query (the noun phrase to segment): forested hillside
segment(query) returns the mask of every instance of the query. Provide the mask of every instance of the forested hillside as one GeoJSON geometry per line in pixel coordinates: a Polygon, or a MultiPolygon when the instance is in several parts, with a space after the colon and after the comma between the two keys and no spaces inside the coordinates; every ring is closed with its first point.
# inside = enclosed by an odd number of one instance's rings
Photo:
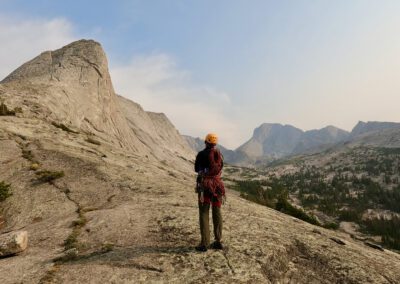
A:
{"type": "Polygon", "coordinates": [[[386,247],[400,250],[400,186],[399,182],[400,166],[400,149],[358,147],[337,152],[329,152],[303,157],[299,157],[286,161],[280,161],[261,170],[232,168],[228,170],[231,179],[243,197],[287,213],[312,223],[335,229],[339,228],[340,222],[351,222],[357,228],[358,232],[380,237],[373,239],[380,242],[386,247]]]}

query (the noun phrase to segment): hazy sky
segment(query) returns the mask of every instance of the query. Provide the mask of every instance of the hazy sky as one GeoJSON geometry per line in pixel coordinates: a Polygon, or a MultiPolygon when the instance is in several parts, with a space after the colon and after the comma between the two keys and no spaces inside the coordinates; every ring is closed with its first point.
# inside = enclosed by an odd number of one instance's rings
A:
{"type": "Polygon", "coordinates": [[[305,130],[333,125],[349,130],[360,120],[400,121],[400,1],[396,0],[278,0],[207,0],[77,1],[38,0],[34,1],[0,0],[0,77],[4,77],[21,64],[45,50],[56,49],[76,39],[91,38],[101,42],[108,55],[112,79],[116,92],[139,103],[147,110],[165,112],[181,133],[202,137],[209,131],[217,132],[221,137],[221,143],[233,149],[251,137],[254,128],[265,122],[278,122],[293,125],[305,130]]]}

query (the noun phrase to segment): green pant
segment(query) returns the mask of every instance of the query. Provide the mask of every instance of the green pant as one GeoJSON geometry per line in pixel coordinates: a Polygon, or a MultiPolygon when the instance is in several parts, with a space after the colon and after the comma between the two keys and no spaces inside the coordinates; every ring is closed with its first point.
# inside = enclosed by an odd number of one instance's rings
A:
{"type": "MultiPolygon", "coordinates": [[[[199,218],[201,237],[201,245],[208,247],[210,245],[210,241],[209,218],[209,214],[210,204],[202,203],[199,202],[199,218]]],[[[222,219],[221,208],[212,206],[212,214],[214,233],[215,241],[220,242],[222,237],[222,219]]]]}

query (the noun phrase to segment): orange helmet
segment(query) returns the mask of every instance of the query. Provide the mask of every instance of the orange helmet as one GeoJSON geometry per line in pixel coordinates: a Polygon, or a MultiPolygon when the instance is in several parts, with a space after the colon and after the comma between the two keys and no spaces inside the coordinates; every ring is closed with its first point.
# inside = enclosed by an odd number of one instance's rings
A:
{"type": "Polygon", "coordinates": [[[218,142],[218,137],[217,135],[213,133],[209,133],[209,135],[208,133],[205,139],[205,143],[206,142],[210,144],[217,144],[218,142]]]}

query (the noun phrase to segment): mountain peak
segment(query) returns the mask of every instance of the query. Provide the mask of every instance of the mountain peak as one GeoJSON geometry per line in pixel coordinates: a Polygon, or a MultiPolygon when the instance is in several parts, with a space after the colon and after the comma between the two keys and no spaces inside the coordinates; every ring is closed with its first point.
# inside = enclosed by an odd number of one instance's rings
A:
{"type": "Polygon", "coordinates": [[[356,126],[352,129],[351,134],[353,137],[359,135],[369,132],[382,130],[392,128],[398,128],[400,127],[400,123],[390,122],[369,121],[367,122],[359,121],[356,126]]]}
{"type": "Polygon", "coordinates": [[[97,73],[97,75],[103,78],[108,75],[108,65],[105,53],[101,45],[97,42],[93,40],[83,40],[85,39],[73,42],[55,51],[45,51],[38,56],[22,65],[6,77],[1,83],[6,83],[16,81],[32,81],[44,83],[62,81],[82,81],[81,73],[91,69],[97,73]]]}

